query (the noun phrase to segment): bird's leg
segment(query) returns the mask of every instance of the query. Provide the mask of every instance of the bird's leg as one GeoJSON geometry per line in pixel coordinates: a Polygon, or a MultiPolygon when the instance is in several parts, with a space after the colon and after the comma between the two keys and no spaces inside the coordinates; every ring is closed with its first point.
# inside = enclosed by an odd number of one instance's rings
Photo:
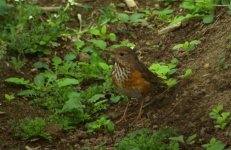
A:
{"type": "Polygon", "coordinates": [[[143,107],[144,99],[143,97],[140,105],[139,112],[136,118],[136,121],[141,120],[142,111],[143,107]]]}
{"type": "Polygon", "coordinates": [[[122,121],[126,121],[127,113],[128,108],[130,99],[129,97],[127,104],[126,103],[126,107],[124,111],[123,116],[115,123],[117,124],[121,122],[122,121]]]}

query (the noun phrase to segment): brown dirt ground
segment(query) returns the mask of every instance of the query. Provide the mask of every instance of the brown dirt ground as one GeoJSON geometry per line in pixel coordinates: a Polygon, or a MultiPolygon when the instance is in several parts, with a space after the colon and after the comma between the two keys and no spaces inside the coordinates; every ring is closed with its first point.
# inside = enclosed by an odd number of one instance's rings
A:
{"type": "MultiPolygon", "coordinates": [[[[180,134],[187,136],[197,133],[198,137],[197,143],[191,146],[185,145],[182,149],[191,150],[200,150],[202,144],[208,142],[210,138],[215,137],[231,146],[231,137],[227,134],[231,132],[231,125],[223,131],[214,129],[214,125],[208,114],[217,104],[222,103],[227,111],[231,111],[231,72],[230,67],[225,70],[220,70],[219,65],[219,61],[221,57],[226,57],[226,64],[231,64],[231,50],[228,46],[230,41],[226,38],[231,35],[231,17],[225,13],[225,9],[220,9],[213,24],[206,25],[197,20],[193,20],[188,22],[178,29],[172,32],[162,35],[157,35],[157,28],[148,28],[140,26],[125,26],[124,28],[132,33],[117,35],[122,39],[128,39],[137,45],[137,52],[140,58],[145,64],[149,65],[154,62],[159,61],[168,61],[174,57],[179,58],[179,69],[182,73],[187,67],[193,69],[193,76],[188,79],[181,82],[173,89],[165,93],[163,97],[155,101],[155,95],[151,99],[155,102],[144,109],[143,117],[139,124],[133,125],[134,117],[130,117],[127,123],[117,125],[114,133],[110,134],[102,132],[90,134],[80,128],[74,131],[68,132],[63,132],[59,134],[52,144],[41,140],[33,142],[17,140],[12,137],[11,129],[7,123],[10,119],[19,119],[30,116],[30,117],[47,116],[46,110],[29,105],[28,101],[24,99],[17,99],[11,103],[4,101],[4,94],[17,92],[22,87],[14,87],[3,82],[7,77],[14,76],[20,76],[20,74],[16,73],[8,66],[6,62],[1,62],[0,71],[0,104],[1,102],[0,110],[7,113],[4,115],[0,115],[0,149],[6,150],[9,149],[25,149],[25,146],[41,149],[69,149],[72,147],[77,150],[84,145],[94,146],[104,143],[110,150],[118,140],[130,131],[144,127],[149,127],[155,129],[165,126],[176,127],[180,134]],[[173,52],[171,49],[174,44],[194,40],[201,40],[201,44],[187,56],[183,54],[173,52]],[[159,45],[159,48],[154,48],[155,45],[159,45]]],[[[124,110],[120,108],[125,107],[125,103],[120,104],[112,107],[107,113],[112,116],[119,116],[124,110]]],[[[28,71],[29,63],[22,71],[26,77],[31,77],[34,73],[28,71]]],[[[139,106],[134,102],[129,112],[132,113],[139,106]]],[[[144,6],[153,6],[148,1],[140,2],[144,6]]],[[[95,1],[93,5],[103,5],[99,1],[95,1]]],[[[113,31],[118,29],[114,27],[113,31]]]]}

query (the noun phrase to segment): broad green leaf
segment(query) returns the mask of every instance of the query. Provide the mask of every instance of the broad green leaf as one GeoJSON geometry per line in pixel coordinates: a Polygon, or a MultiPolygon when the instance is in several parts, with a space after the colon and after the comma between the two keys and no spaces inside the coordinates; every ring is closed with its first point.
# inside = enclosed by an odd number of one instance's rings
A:
{"type": "Polygon", "coordinates": [[[129,20],[129,16],[127,14],[123,13],[119,13],[118,15],[118,19],[123,22],[128,22],[129,20]]]}
{"type": "Polygon", "coordinates": [[[105,98],[105,95],[103,94],[95,94],[95,95],[91,97],[88,101],[92,103],[96,102],[97,101],[102,98],[105,98]]]}
{"type": "Polygon", "coordinates": [[[116,41],[116,35],[114,33],[110,33],[109,36],[110,41],[116,41]]]}
{"type": "Polygon", "coordinates": [[[170,78],[170,79],[164,81],[167,85],[169,88],[175,86],[177,84],[177,80],[175,79],[170,78]]]}
{"type": "Polygon", "coordinates": [[[43,69],[48,69],[49,68],[47,64],[43,62],[37,62],[33,64],[33,67],[40,69],[45,68],[43,69]]]}
{"type": "Polygon", "coordinates": [[[57,83],[58,87],[62,87],[66,86],[79,84],[79,80],[71,78],[65,78],[57,80],[57,83]]]}
{"type": "Polygon", "coordinates": [[[85,45],[85,42],[80,40],[74,42],[75,47],[79,50],[81,48],[85,45]]]}
{"type": "Polygon", "coordinates": [[[83,112],[84,105],[82,105],[81,100],[80,94],[76,92],[73,92],[68,95],[69,100],[65,102],[65,103],[62,109],[63,112],[67,112],[69,111],[76,110],[80,112],[83,112]]]}
{"type": "Polygon", "coordinates": [[[178,50],[182,48],[183,46],[183,44],[179,44],[175,45],[172,49],[174,50],[178,50]]]}
{"type": "Polygon", "coordinates": [[[184,140],[184,136],[182,135],[175,137],[171,137],[168,139],[175,141],[182,142],[180,143],[185,143],[184,140]]]}
{"type": "Polygon", "coordinates": [[[30,81],[28,80],[26,80],[23,78],[12,77],[5,80],[7,82],[16,84],[21,85],[29,85],[30,81]]]}
{"type": "Polygon", "coordinates": [[[109,122],[107,124],[107,129],[109,132],[113,132],[115,128],[115,126],[113,122],[109,120],[109,122]]]}
{"type": "Polygon", "coordinates": [[[38,74],[37,76],[35,76],[34,80],[34,84],[39,87],[43,87],[45,83],[45,77],[43,73],[38,74]]]}
{"type": "Polygon", "coordinates": [[[77,56],[74,54],[70,53],[70,54],[65,55],[64,60],[69,61],[75,60],[77,56]]]}
{"type": "Polygon", "coordinates": [[[93,28],[88,31],[93,35],[97,35],[96,36],[100,35],[100,31],[96,28],[93,28]]]}
{"type": "Polygon", "coordinates": [[[207,24],[212,23],[214,19],[214,15],[212,14],[208,15],[207,15],[203,17],[203,23],[207,24]]]}
{"type": "Polygon", "coordinates": [[[130,22],[135,23],[141,22],[144,21],[145,14],[141,13],[136,13],[132,14],[129,18],[130,18],[130,22]]]}
{"type": "Polygon", "coordinates": [[[104,49],[105,49],[107,45],[105,41],[102,40],[92,39],[88,41],[92,42],[97,48],[104,49]]]}
{"type": "Polygon", "coordinates": [[[27,97],[31,96],[35,96],[39,94],[39,93],[34,90],[35,89],[30,89],[28,90],[24,90],[18,93],[17,95],[20,96],[27,96],[27,97]]]}
{"type": "Polygon", "coordinates": [[[112,96],[111,99],[112,102],[115,103],[119,102],[119,101],[121,98],[121,96],[112,96]]]}
{"type": "Polygon", "coordinates": [[[188,69],[184,72],[186,73],[182,76],[180,77],[184,78],[187,78],[191,76],[192,74],[192,69],[188,69]]]}
{"type": "Polygon", "coordinates": [[[102,69],[108,71],[106,70],[110,70],[110,66],[107,64],[103,62],[100,62],[99,65],[102,69]]]}
{"type": "Polygon", "coordinates": [[[101,34],[105,35],[107,31],[107,28],[105,24],[104,26],[102,26],[101,30],[101,34]]]}
{"type": "Polygon", "coordinates": [[[15,98],[14,94],[6,94],[4,95],[6,100],[10,102],[11,101],[14,99],[15,99],[15,98]]]}
{"type": "Polygon", "coordinates": [[[60,57],[56,56],[52,59],[53,65],[58,65],[62,63],[62,59],[60,57]]]}

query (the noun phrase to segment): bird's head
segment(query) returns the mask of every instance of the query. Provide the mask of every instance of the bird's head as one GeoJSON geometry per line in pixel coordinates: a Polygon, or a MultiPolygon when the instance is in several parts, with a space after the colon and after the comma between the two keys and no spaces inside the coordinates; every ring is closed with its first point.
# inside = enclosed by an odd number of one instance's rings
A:
{"type": "Polygon", "coordinates": [[[134,64],[134,62],[138,61],[137,57],[135,53],[131,48],[127,47],[117,47],[119,48],[115,48],[113,51],[113,54],[115,62],[119,63],[119,64],[128,66],[132,64],[134,64]]]}

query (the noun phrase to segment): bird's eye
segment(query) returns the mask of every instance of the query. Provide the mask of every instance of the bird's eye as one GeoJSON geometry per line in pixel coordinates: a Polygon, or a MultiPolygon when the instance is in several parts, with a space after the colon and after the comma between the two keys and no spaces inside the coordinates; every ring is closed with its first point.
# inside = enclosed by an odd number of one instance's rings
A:
{"type": "Polygon", "coordinates": [[[119,53],[120,56],[124,56],[124,53],[119,53]]]}

